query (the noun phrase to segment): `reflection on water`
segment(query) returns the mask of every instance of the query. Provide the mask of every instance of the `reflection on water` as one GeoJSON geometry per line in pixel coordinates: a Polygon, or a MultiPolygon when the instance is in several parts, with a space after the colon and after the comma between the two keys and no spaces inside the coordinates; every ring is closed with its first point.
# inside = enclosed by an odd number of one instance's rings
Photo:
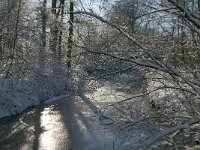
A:
{"type": "Polygon", "coordinates": [[[57,111],[53,111],[54,107],[47,107],[49,108],[45,108],[41,114],[41,128],[45,131],[40,135],[39,139],[40,143],[40,149],[45,150],[61,150],[66,149],[65,144],[62,143],[67,143],[67,141],[66,140],[69,135],[66,130],[65,127],[64,123],[63,123],[61,114],[57,111]]]}
{"type": "Polygon", "coordinates": [[[64,122],[63,121],[63,116],[59,110],[59,106],[58,108],[57,105],[46,106],[40,105],[42,106],[37,107],[30,111],[25,112],[23,115],[10,117],[6,118],[0,120],[0,150],[56,150],[68,150],[70,147],[70,143],[69,134],[64,122]]]}

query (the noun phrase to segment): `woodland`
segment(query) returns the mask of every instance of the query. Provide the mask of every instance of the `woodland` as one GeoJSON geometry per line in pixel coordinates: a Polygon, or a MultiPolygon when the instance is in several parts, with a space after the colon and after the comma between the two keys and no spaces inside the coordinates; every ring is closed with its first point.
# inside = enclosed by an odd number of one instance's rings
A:
{"type": "Polygon", "coordinates": [[[0,116],[3,117],[20,114],[26,109],[41,103],[50,98],[67,94],[73,95],[83,91],[91,91],[108,81],[114,83],[116,90],[125,92],[132,96],[125,97],[112,103],[105,103],[99,106],[98,113],[110,120],[109,124],[114,124],[120,128],[120,133],[125,135],[128,145],[130,149],[186,149],[191,150],[200,149],[200,31],[200,0],[83,0],[0,0],[0,116]],[[133,139],[135,130],[141,131],[137,145],[133,139]]]}

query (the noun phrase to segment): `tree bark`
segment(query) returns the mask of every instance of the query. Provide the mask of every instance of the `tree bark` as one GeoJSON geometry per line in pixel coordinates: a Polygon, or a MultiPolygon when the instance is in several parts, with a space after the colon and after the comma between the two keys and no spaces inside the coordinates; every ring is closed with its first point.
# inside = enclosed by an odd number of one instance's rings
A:
{"type": "Polygon", "coordinates": [[[200,0],[198,0],[198,11],[200,17],[200,0]]]}
{"type": "Polygon", "coordinates": [[[72,51],[73,37],[73,29],[74,15],[74,0],[70,0],[70,15],[69,26],[69,30],[68,45],[68,49],[67,58],[68,58],[67,62],[68,60],[67,64],[68,68],[71,68],[71,56],[72,58],[71,54],[72,56],[72,51]]]}
{"type": "Polygon", "coordinates": [[[50,40],[50,48],[52,52],[52,53],[53,65],[52,63],[53,74],[57,73],[58,62],[57,49],[58,32],[57,16],[56,11],[57,4],[57,0],[52,0],[51,15],[50,31],[51,35],[50,40]]]}
{"type": "Polygon", "coordinates": [[[42,15],[41,13],[42,17],[42,31],[41,38],[42,42],[39,54],[39,73],[43,75],[45,71],[45,57],[46,41],[46,28],[47,22],[46,24],[47,18],[46,10],[47,0],[44,0],[42,6],[42,15]]]}
{"type": "Polygon", "coordinates": [[[62,42],[63,30],[63,26],[64,12],[64,8],[65,0],[60,0],[60,7],[61,11],[60,26],[59,34],[58,45],[58,59],[59,67],[62,63],[62,42]]]}

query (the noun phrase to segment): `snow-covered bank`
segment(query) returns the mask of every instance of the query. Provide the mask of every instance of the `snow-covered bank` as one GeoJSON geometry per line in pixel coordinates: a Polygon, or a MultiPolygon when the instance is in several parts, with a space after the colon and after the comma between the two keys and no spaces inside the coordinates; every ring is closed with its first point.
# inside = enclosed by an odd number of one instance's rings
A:
{"type": "Polygon", "coordinates": [[[20,80],[2,79],[0,81],[0,118],[18,114],[19,113],[20,113],[29,107],[36,105],[40,103],[39,98],[38,92],[34,89],[36,89],[36,85],[34,82],[25,80],[24,81],[20,80]]]}
{"type": "MultiPolygon", "coordinates": [[[[56,80],[51,77],[47,77],[46,79],[45,77],[45,83],[42,87],[40,83],[39,83],[34,80],[11,79],[0,79],[0,118],[6,117],[9,116],[16,115],[22,112],[26,109],[33,106],[37,105],[42,102],[47,100],[49,102],[54,100],[57,99],[56,96],[63,95],[67,93],[67,86],[66,82],[63,82],[63,79],[60,79],[56,78],[56,80]]],[[[64,96],[59,97],[60,98],[64,96]]]]}
{"type": "Polygon", "coordinates": [[[59,96],[53,97],[44,101],[45,105],[46,104],[59,100],[60,100],[69,96],[70,95],[61,95],[59,96]]]}
{"type": "MultiPolygon", "coordinates": [[[[1,99],[0,106],[0,118],[6,117],[14,115],[16,115],[22,112],[28,108],[39,104],[40,102],[40,100],[37,94],[34,95],[34,94],[29,95],[25,93],[22,93],[18,91],[8,91],[2,92],[1,90],[0,97],[0,101],[1,99]]],[[[68,95],[63,95],[59,96],[55,96],[48,99],[43,102],[46,104],[50,103],[54,101],[55,101],[68,97],[68,95]]]]}

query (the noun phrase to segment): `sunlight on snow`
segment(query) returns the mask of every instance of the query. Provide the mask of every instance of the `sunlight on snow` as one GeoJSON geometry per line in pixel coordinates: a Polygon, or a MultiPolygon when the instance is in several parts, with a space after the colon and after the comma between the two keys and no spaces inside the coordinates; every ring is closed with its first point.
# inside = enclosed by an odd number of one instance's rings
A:
{"type": "Polygon", "coordinates": [[[92,95],[95,101],[100,102],[115,102],[120,101],[126,98],[127,98],[132,96],[128,94],[123,92],[116,91],[116,86],[114,85],[108,84],[108,83],[103,86],[97,89],[96,90],[93,94],[94,95],[92,95]]]}

